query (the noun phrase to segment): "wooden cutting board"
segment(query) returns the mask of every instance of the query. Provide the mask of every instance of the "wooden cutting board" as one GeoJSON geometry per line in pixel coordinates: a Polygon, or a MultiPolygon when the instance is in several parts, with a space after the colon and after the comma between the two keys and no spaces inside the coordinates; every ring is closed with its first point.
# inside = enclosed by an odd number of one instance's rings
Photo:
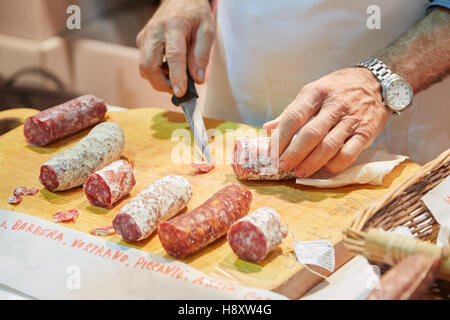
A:
{"type": "MultiPolygon", "coordinates": [[[[349,225],[357,211],[374,201],[410,174],[418,170],[420,166],[410,161],[403,162],[385,177],[381,186],[357,185],[333,189],[321,189],[296,185],[294,181],[284,182],[241,182],[236,179],[230,164],[218,164],[214,170],[207,174],[196,175],[188,163],[175,164],[172,160],[172,152],[179,151],[188,144],[181,142],[180,136],[172,138],[172,134],[183,133],[179,129],[189,128],[183,114],[165,110],[149,108],[114,112],[108,112],[108,121],[115,121],[123,128],[126,138],[125,158],[134,163],[137,183],[130,196],[134,196],[155,180],[169,174],[177,174],[186,177],[193,185],[193,198],[188,204],[187,211],[197,207],[223,186],[230,183],[238,183],[250,189],[253,196],[251,211],[263,206],[270,206],[276,209],[297,240],[301,241],[327,239],[336,247],[336,269],[351,257],[342,247],[342,229],[349,225]]],[[[57,153],[77,143],[89,130],[80,133],[52,144],[47,147],[34,147],[27,145],[23,132],[23,124],[0,137],[0,208],[32,215],[52,221],[52,214],[59,211],[77,208],[80,214],[76,222],[64,225],[85,233],[94,227],[110,225],[116,213],[131,197],[125,199],[109,210],[90,205],[80,187],[68,191],[53,193],[43,188],[38,179],[40,165],[57,153]],[[32,197],[27,197],[17,206],[8,204],[7,199],[17,185],[40,188],[40,192],[32,197]]],[[[261,264],[246,263],[235,256],[225,239],[218,240],[196,254],[182,261],[207,274],[247,286],[272,290],[293,299],[298,298],[321,279],[300,265],[295,259],[292,235],[288,235],[280,247],[269,255],[261,264]]],[[[220,141],[233,142],[231,130],[246,130],[252,127],[235,123],[205,119],[207,129],[216,128],[218,133],[212,145],[216,155],[230,156],[231,148],[221,147],[220,141]]],[[[148,239],[134,243],[125,243],[118,234],[106,237],[109,241],[129,246],[170,258],[161,246],[158,236],[154,234],[148,239]]],[[[15,119],[22,122],[28,116],[38,112],[32,109],[14,109],[0,112],[0,119],[15,119]]],[[[328,274],[326,270],[315,268],[321,273],[328,274]]],[[[181,161],[177,156],[174,162],[181,161]]]]}

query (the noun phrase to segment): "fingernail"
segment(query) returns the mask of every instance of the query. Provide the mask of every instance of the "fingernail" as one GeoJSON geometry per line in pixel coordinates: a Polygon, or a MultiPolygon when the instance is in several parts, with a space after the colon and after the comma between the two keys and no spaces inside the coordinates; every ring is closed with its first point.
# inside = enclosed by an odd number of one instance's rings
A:
{"type": "Polygon", "coordinates": [[[301,179],[305,178],[305,174],[306,176],[304,169],[302,168],[298,168],[295,172],[295,176],[300,179],[301,179]]]}
{"type": "Polygon", "coordinates": [[[203,81],[204,79],[204,70],[200,69],[197,71],[197,76],[199,80],[203,81]]]}
{"type": "Polygon", "coordinates": [[[181,94],[181,90],[178,86],[174,86],[173,91],[176,96],[182,95],[181,94]]]}

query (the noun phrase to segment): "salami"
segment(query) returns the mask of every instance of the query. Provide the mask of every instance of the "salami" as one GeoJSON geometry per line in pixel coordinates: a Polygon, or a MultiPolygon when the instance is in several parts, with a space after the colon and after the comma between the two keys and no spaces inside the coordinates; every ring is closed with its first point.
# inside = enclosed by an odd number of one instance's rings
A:
{"type": "Polygon", "coordinates": [[[267,254],[277,248],[284,238],[287,236],[288,230],[286,225],[282,223],[278,214],[273,208],[267,207],[263,207],[242,218],[233,224],[230,229],[227,236],[229,244],[235,254],[244,260],[252,262],[258,262],[263,260],[267,254]]]}
{"type": "Polygon", "coordinates": [[[44,146],[52,142],[80,131],[104,120],[107,109],[105,101],[92,95],[85,95],[57,106],[44,110],[37,114],[27,118],[24,125],[24,134],[28,143],[37,146],[44,146]]]}
{"type": "Polygon", "coordinates": [[[240,180],[285,180],[294,179],[295,175],[291,172],[279,171],[278,165],[271,157],[269,153],[270,137],[241,137],[236,139],[232,159],[232,167],[236,177],[240,180]]]}
{"type": "Polygon", "coordinates": [[[184,177],[173,175],[168,175],[154,182],[123,206],[113,220],[114,229],[126,240],[133,241],[138,241],[149,237],[157,228],[159,223],[169,219],[185,207],[192,196],[192,189],[188,180],[184,177]]]}
{"type": "Polygon", "coordinates": [[[8,198],[8,203],[16,205],[20,203],[23,199],[23,196],[32,196],[36,194],[39,190],[36,188],[30,188],[22,186],[17,186],[14,191],[12,195],[8,198]]]}
{"type": "Polygon", "coordinates": [[[93,205],[105,208],[112,208],[113,204],[128,194],[133,188],[136,182],[133,171],[133,169],[127,161],[123,160],[116,160],[109,165],[89,176],[83,188],[88,201],[93,205]]]}
{"type": "Polygon", "coordinates": [[[420,299],[429,289],[436,278],[439,268],[441,259],[425,254],[415,254],[405,258],[383,275],[379,283],[371,292],[366,300],[411,300],[420,299]]]}
{"type": "Polygon", "coordinates": [[[96,236],[107,236],[115,234],[116,232],[113,227],[114,226],[105,226],[103,227],[98,227],[94,228],[89,231],[90,233],[96,236]]]}
{"type": "Polygon", "coordinates": [[[76,209],[72,209],[65,211],[61,211],[54,214],[51,216],[53,217],[55,222],[75,222],[79,214],[78,210],[76,209]]]}
{"type": "Polygon", "coordinates": [[[113,122],[105,122],[95,126],[86,137],[82,139],[74,146],[57,154],[46,162],[41,166],[39,180],[49,191],[60,191],[70,189],[84,184],[90,175],[96,171],[104,167],[120,157],[125,145],[125,141],[123,132],[119,125],[113,122]]]}
{"type": "Polygon", "coordinates": [[[196,170],[194,171],[198,174],[203,173],[207,173],[211,171],[214,167],[214,163],[210,163],[205,161],[203,162],[195,162],[191,163],[191,166],[196,170]]]}
{"type": "Polygon", "coordinates": [[[163,247],[168,254],[176,258],[184,258],[191,254],[196,252],[205,247],[212,242],[226,234],[231,224],[248,213],[250,207],[252,196],[249,190],[236,184],[232,184],[224,187],[215,193],[215,194],[199,207],[185,214],[176,217],[166,222],[160,224],[158,228],[158,235],[163,247]]]}

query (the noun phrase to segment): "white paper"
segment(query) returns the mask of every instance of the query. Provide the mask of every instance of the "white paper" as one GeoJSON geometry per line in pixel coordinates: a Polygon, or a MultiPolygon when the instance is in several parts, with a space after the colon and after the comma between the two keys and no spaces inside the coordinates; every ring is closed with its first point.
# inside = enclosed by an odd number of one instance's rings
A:
{"type": "Polygon", "coordinates": [[[359,255],[356,256],[323,281],[318,284],[308,291],[300,300],[364,300],[369,294],[374,287],[378,284],[381,273],[379,267],[375,265],[371,265],[365,257],[359,255]]]}
{"type": "Polygon", "coordinates": [[[422,197],[422,200],[431,213],[435,219],[441,226],[445,226],[450,228],[450,176],[449,176],[441,182],[435,188],[431,190],[422,197]]]}
{"type": "Polygon", "coordinates": [[[0,209],[0,283],[38,299],[260,299],[287,299],[284,296],[265,290],[240,286],[227,281],[206,275],[183,263],[129,247],[116,244],[94,236],[74,230],[52,222],[28,215],[0,209]]]}
{"type": "Polygon", "coordinates": [[[371,147],[361,152],[356,161],[348,168],[341,172],[336,174],[325,172],[321,170],[310,177],[305,179],[296,179],[296,183],[299,184],[323,188],[332,188],[355,184],[363,184],[380,185],[385,175],[392,171],[396,166],[408,158],[407,156],[388,154],[384,145],[381,144],[371,147]]]}
{"type": "Polygon", "coordinates": [[[438,233],[436,241],[436,245],[439,247],[442,247],[450,244],[450,228],[445,226],[441,226],[438,233]]]}
{"type": "Polygon", "coordinates": [[[306,265],[314,265],[319,266],[333,272],[335,267],[335,253],[333,245],[329,241],[325,240],[307,241],[298,241],[294,239],[294,250],[298,260],[301,264],[306,265]]]}

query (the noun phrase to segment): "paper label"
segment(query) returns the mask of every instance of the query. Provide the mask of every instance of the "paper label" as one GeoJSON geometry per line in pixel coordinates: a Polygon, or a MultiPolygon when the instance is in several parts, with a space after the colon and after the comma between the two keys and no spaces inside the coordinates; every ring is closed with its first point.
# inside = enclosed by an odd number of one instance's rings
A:
{"type": "Polygon", "coordinates": [[[431,213],[435,219],[441,226],[445,226],[450,228],[450,175],[440,183],[433,189],[431,190],[422,197],[422,200],[431,213]]]}
{"type": "Polygon", "coordinates": [[[301,264],[306,265],[314,265],[322,267],[331,272],[333,272],[335,268],[335,251],[333,246],[330,242],[326,240],[308,241],[303,241],[301,242],[294,239],[294,250],[298,260],[301,264]]]}
{"type": "Polygon", "coordinates": [[[118,244],[32,216],[0,209],[0,283],[38,299],[287,299],[283,296],[266,290],[241,286],[228,281],[207,275],[181,262],[118,244]]]}

